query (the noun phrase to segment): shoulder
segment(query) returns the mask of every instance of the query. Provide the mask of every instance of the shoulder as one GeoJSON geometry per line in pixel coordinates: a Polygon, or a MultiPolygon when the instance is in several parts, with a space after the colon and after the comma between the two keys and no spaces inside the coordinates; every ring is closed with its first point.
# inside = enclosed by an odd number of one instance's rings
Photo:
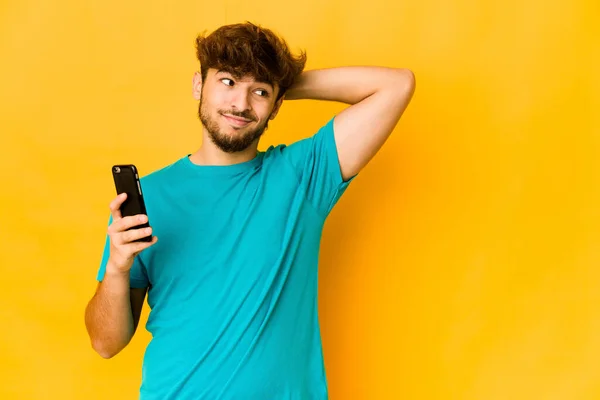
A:
{"type": "Polygon", "coordinates": [[[145,175],[140,172],[140,183],[144,192],[153,192],[165,187],[167,183],[172,183],[182,176],[181,171],[182,170],[181,165],[183,157],[145,175]]]}
{"type": "Polygon", "coordinates": [[[308,135],[304,135],[303,137],[288,144],[271,145],[265,152],[265,159],[281,157],[294,157],[296,153],[303,154],[319,142],[333,142],[334,138],[334,117],[332,117],[320,125],[315,129],[310,131],[308,135]]]}
{"type": "Polygon", "coordinates": [[[178,172],[180,165],[184,159],[183,157],[167,165],[153,171],[145,175],[140,175],[140,181],[144,188],[150,188],[157,185],[160,185],[167,181],[170,181],[179,175],[178,172]]]}

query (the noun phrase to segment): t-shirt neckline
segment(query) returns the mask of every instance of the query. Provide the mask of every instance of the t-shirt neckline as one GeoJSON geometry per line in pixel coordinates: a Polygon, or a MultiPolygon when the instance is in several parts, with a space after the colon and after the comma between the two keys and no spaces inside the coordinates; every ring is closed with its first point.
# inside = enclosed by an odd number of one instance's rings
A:
{"type": "Polygon", "coordinates": [[[183,165],[188,169],[200,174],[219,175],[227,175],[240,173],[254,169],[261,163],[263,154],[262,152],[257,152],[256,156],[251,160],[240,163],[228,165],[200,165],[193,163],[190,159],[191,154],[187,154],[182,160],[183,165]]]}

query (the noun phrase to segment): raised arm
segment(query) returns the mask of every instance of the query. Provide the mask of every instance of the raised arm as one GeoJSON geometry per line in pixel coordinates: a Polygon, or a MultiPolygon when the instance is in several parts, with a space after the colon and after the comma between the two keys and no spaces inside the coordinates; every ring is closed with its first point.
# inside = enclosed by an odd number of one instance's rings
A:
{"type": "Polygon", "coordinates": [[[383,145],[395,127],[412,98],[415,88],[415,76],[409,69],[355,66],[305,71],[291,88],[285,93],[285,100],[310,99],[342,102],[351,105],[336,116],[334,120],[334,131],[340,166],[344,180],[348,180],[359,172],[373,157],[383,145]]]}

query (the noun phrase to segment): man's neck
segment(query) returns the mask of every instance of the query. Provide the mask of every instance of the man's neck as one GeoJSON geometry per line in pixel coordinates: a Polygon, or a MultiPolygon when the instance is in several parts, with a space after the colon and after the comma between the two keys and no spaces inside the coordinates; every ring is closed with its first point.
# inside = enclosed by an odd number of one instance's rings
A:
{"type": "Polygon", "coordinates": [[[208,135],[204,135],[202,144],[198,150],[189,156],[190,161],[198,165],[203,165],[222,166],[238,164],[249,161],[255,158],[257,154],[258,140],[243,151],[234,153],[227,153],[218,148],[211,140],[208,135]]]}

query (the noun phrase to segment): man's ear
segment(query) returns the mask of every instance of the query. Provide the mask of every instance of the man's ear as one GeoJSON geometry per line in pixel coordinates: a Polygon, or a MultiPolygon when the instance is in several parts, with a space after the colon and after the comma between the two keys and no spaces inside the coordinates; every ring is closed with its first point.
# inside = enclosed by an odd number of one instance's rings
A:
{"type": "Polygon", "coordinates": [[[195,100],[200,100],[202,91],[202,77],[200,72],[196,71],[193,76],[193,81],[192,94],[195,100]]]}
{"type": "Polygon", "coordinates": [[[285,94],[276,102],[272,112],[269,118],[271,120],[273,120],[276,116],[278,113],[283,101],[285,97],[285,94]]]}

